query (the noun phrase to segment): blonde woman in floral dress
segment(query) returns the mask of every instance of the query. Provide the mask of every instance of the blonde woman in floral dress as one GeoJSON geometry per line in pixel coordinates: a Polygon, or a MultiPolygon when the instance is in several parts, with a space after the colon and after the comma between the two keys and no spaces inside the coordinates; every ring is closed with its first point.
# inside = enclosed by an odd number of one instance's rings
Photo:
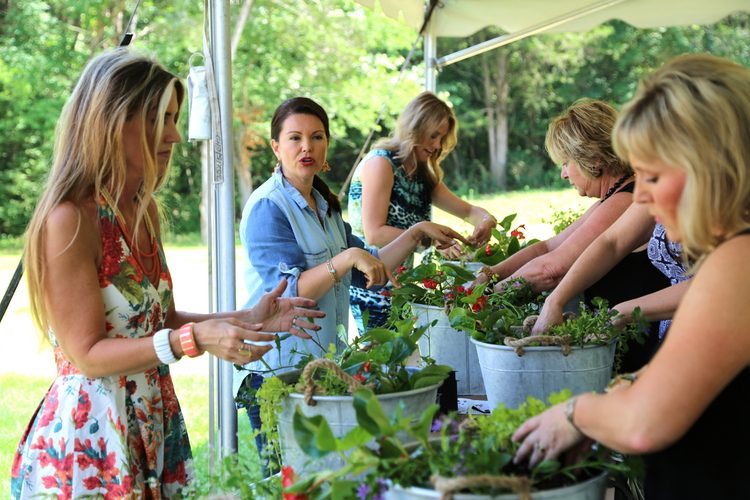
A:
{"type": "Polygon", "coordinates": [[[286,331],[305,337],[303,329],[315,326],[299,317],[320,317],[324,314],[306,308],[316,305],[311,299],[279,298],[286,285],[282,283],[250,309],[222,314],[192,314],[175,310],[170,276],[160,242],[158,210],[153,194],[165,180],[173,146],[181,138],[176,126],[184,91],[183,83],[157,63],[121,48],[96,56],[85,68],[59,121],[54,160],[48,182],[29,227],[25,255],[33,316],[53,344],[58,374],[38,408],[20,442],[11,471],[12,498],[177,498],[193,476],[192,456],[183,418],[167,366],[184,355],[194,357],[206,351],[238,365],[260,358],[269,348],[246,343],[274,339],[258,331],[286,331]]]}

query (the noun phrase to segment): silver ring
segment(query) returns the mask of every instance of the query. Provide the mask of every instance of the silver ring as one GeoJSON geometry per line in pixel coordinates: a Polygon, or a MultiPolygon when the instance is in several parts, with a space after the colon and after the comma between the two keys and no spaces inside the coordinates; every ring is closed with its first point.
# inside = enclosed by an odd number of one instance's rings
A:
{"type": "Polygon", "coordinates": [[[546,448],[538,443],[537,442],[534,446],[535,449],[539,452],[543,454],[547,453],[546,452],[546,448]]]}
{"type": "Polygon", "coordinates": [[[298,318],[297,316],[293,316],[292,323],[291,321],[292,326],[296,326],[296,323],[298,318]]]}

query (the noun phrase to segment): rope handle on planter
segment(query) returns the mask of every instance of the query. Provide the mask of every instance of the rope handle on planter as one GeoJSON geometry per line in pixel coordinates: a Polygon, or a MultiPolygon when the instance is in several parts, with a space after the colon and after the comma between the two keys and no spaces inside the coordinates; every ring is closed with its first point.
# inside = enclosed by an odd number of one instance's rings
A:
{"type": "Polygon", "coordinates": [[[505,346],[513,347],[515,352],[519,356],[523,356],[524,352],[523,348],[528,346],[531,344],[539,344],[545,346],[561,346],[563,355],[567,356],[571,353],[572,349],[570,344],[571,338],[569,335],[560,336],[552,335],[539,335],[537,336],[531,336],[518,339],[514,339],[509,337],[505,337],[504,342],[505,346]]]}
{"type": "Polygon", "coordinates": [[[320,358],[309,362],[305,367],[302,373],[302,377],[305,386],[304,393],[304,400],[308,406],[315,406],[316,402],[313,398],[316,391],[320,388],[313,379],[313,374],[317,368],[323,368],[333,372],[336,376],[347,384],[351,393],[353,393],[364,385],[345,372],[334,362],[328,359],[320,358]]]}
{"type": "Polygon", "coordinates": [[[486,475],[463,476],[448,478],[438,475],[431,476],[430,480],[434,487],[441,495],[441,500],[452,500],[454,493],[470,487],[484,486],[510,489],[518,495],[520,500],[531,500],[531,481],[528,477],[518,476],[495,476],[486,475]]]}

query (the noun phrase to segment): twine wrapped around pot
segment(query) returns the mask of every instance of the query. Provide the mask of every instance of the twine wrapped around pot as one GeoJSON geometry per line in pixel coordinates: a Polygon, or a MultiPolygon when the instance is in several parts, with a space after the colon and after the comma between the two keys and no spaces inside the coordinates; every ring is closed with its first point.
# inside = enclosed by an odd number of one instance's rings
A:
{"type": "Polygon", "coordinates": [[[317,368],[323,368],[329,370],[334,373],[337,377],[348,385],[349,390],[352,394],[358,389],[364,387],[369,387],[369,385],[364,385],[353,377],[345,372],[334,362],[328,359],[323,358],[319,358],[308,363],[303,370],[301,377],[305,385],[304,394],[304,401],[309,406],[315,406],[316,402],[313,398],[316,391],[320,389],[313,379],[313,374],[317,368]]]}
{"type": "MultiPolygon", "coordinates": [[[[525,352],[523,348],[533,344],[539,344],[545,346],[558,346],[562,347],[562,353],[566,356],[570,354],[571,350],[570,342],[572,338],[568,335],[561,336],[551,335],[539,335],[535,336],[528,336],[518,339],[514,339],[509,337],[505,337],[504,342],[505,346],[513,347],[515,352],[518,356],[522,356],[525,352]]],[[[530,315],[524,319],[522,326],[517,326],[511,327],[511,331],[524,334],[529,335],[539,317],[538,315],[530,315]]],[[[570,319],[570,314],[566,313],[568,316],[565,320],[570,319]]]]}
{"type": "Polygon", "coordinates": [[[510,489],[519,496],[520,500],[532,500],[531,493],[531,481],[528,477],[518,476],[498,476],[486,475],[463,476],[448,478],[437,475],[431,476],[430,480],[436,491],[441,494],[441,500],[453,500],[453,493],[472,487],[489,487],[510,489]]]}
{"type": "Polygon", "coordinates": [[[539,344],[545,346],[561,346],[563,355],[568,356],[572,351],[570,343],[572,338],[568,335],[561,336],[549,335],[540,335],[538,336],[531,336],[518,339],[514,339],[509,337],[505,337],[504,342],[505,346],[513,347],[515,352],[519,356],[523,356],[525,352],[523,348],[533,344],[539,344]]]}

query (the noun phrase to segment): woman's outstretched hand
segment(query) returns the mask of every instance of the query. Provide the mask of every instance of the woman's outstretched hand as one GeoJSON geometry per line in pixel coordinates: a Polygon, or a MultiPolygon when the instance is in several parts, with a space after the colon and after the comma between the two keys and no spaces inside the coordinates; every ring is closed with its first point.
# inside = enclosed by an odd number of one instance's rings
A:
{"type": "Polygon", "coordinates": [[[321,318],[325,316],[325,312],[313,309],[318,304],[314,300],[301,297],[281,297],[287,286],[287,280],[282,280],[274,290],[263,295],[259,301],[253,308],[239,312],[239,318],[246,316],[254,322],[260,324],[260,330],[274,332],[288,332],[301,338],[308,339],[312,337],[304,330],[319,330],[320,326],[312,322],[311,318],[321,318]]]}
{"type": "Polygon", "coordinates": [[[474,228],[473,234],[470,236],[469,241],[472,245],[477,246],[486,244],[490,239],[492,235],[492,229],[496,227],[497,222],[495,218],[491,216],[487,216],[478,224],[474,228]]]}
{"type": "Polygon", "coordinates": [[[565,415],[565,403],[561,403],[550,408],[541,414],[529,419],[516,430],[512,437],[512,441],[521,441],[521,445],[514,458],[514,463],[518,464],[528,460],[531,468],[544,460],[555,460],[564,452],[570,449],[584,439],[584,435],[571,425],[565,415]]]}
{"type": "Polygon", "coordinates": [[[541,335],[551,327],[563,323],[563,310],[560,308],[547,302],[545,302],[533,327],[530,335],[541,335]]]}
{"type": "Polygon", "coordinates": [[[368,252],[359,248],[350,248],[344,252],[351,261],[351,267],[357,269],[365,275],[367,281],[366,285],[367,289],[377,285],[383,285],[389,281],[396,287],[400,286],[390,270],[385,263],[368,252]]]}
{"type": "Polygon", "coordinates": [[[421,221],[413,227],[422,234],[418,239],[430,238],[433,242],[434,246],[439,250],[444,250],[456,245],[458,240],[465,244],[469,244],[465,237],[456,231],[449,227],[428,221],[421,221]]]}

